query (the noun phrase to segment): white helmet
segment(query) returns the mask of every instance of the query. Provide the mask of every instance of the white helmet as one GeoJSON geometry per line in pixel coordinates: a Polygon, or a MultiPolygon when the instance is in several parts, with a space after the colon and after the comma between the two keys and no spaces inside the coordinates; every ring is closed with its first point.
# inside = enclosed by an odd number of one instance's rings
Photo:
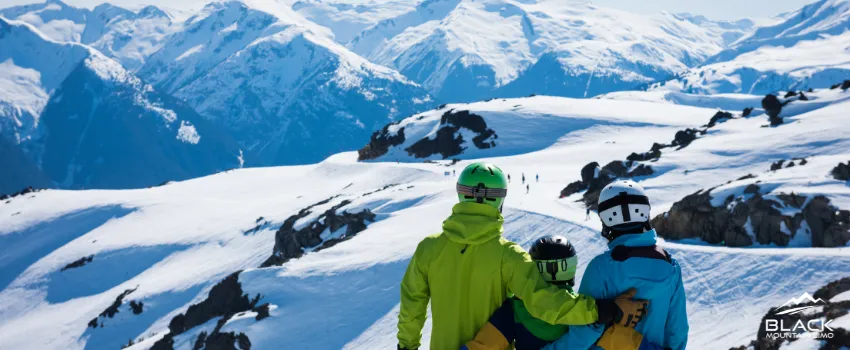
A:
{"type": "Polygon", "coordinates": [[[650,203],[644,189],[638,184],[630,180],[618,180],[604,187],[600,194],[598,204],[598,213],[603,225],[607,229],[604,231],[616,230],[619,228],[636,228],[641,226],[649,228],[650,212],[650,203]]]}

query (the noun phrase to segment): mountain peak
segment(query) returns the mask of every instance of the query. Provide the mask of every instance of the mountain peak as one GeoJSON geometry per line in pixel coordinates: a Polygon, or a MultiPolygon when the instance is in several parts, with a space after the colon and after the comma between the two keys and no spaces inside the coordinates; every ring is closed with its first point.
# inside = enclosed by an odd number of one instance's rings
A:
{"type": "Polygon", "coordinates": [[[152,5],[150,5],[145,7],[138,12],[138,16],[144,18],[171,18],[171,16],[167,13],[161,9],[152,5]]]}

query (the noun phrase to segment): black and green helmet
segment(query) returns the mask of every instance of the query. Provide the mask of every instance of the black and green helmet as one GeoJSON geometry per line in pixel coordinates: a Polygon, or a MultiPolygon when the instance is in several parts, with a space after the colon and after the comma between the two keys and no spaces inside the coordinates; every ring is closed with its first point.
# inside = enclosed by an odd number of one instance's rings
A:
{"type": "Polygon", "coordinates": [[[536,240],[531,247],[529,253],[536,264],[541,275],[547,282],[555,284],[565,284],[574,285],[574,280],[578,261],[576,251],[568,239],[562,236],[545,236],[536,240]]]}
{"type": "Polygon", "coordinates": [[[483,162],[478,162],[469,165],[463,170],[458,179],[456,189],[458,196],[460,202],[471,202],[484,203],[493,206],[497,208],[501,208],[507,193],[507,179],[502,170],[491,164],[483,162]]]}

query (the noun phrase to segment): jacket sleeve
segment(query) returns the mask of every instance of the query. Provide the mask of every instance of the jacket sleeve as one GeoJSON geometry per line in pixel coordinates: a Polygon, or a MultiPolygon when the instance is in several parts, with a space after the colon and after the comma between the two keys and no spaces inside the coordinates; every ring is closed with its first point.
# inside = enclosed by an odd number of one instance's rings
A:
{"type": "Polygon", "coordinates": [[[665,330],[665,345],[675,350],[681,350],[686,348],[689,329],[686,306],[686,298],[681,273],[681,267],[676,263],[678,278],[676,288],[673,294],[668,312],[665,330]]]}
{"type": "Polygon", "coordinates": [[[411,260],[401,283],[400,294],[400,311],[398,319],[398,341],[400,346],[406,349],[416,349],[420,346],[421,336],[421,332],[425,322],[427,313],[427,308],[430,298],[430,291],[427,278],[427,258],[424,253],[425,240],[418,247],[411,260]]]}
{"type": "Polygon", "coordinates": [[[506,350],[513,343],[515,336],[515,328],[513,304],[512,299],[509,298],[504,301],[502,305],[498,308],[490,318],[489,322],[480,329],[473,340],[466,343],[466,349],[471,350],[506,350]]]}
{"type": "Polygon", "coordinates": [[[513,243],[504,244],[502,275],[506,282],[508,290],[521,299],[531,315],[550,324],[579,325],[594,323],[598,317],[596,304],[594,299],[585,295],[577,295],[569,291],[559,289],[545,282],[528,254],[519,246],[513,243]]]}
{"type": "MultiPolygon", "coordinates": [[[[546,350],[590,349],[604,333],[605,329],[605,325],[590,324],[581,326],[571,326],[569,332],[565,333],[562,337],[544,348],[546,350]]],[[[608,296],[608,291],[604,282],[601,277],[605,276],[600,273],[599,259],[593,259],[589,264],[585,272],[579,289],[579,293],[599,298],[604,298],[608,296]]]]}

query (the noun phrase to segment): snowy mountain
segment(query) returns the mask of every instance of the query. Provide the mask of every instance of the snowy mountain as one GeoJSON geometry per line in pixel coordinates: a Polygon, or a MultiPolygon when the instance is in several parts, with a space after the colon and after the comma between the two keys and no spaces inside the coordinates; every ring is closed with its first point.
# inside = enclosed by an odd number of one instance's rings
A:
{"type": "Polygon", "coordinates": [[[822,0],[807,5],[796,11],[784,15],[780,22],[757,28],[751,35],[741,38],[727,49],[708,59],[705,65],[690,70],[679,75],[676,79],[652,86],[652,88],[698,93],[731,93],[735,92],[761,94],[790,89],[802,90],[829,87],[837,81],[850,78],[850,53],[847,49],[850,38],[850,2],[843,0],[822,0]]]}
{"type": "Polygon", "coordinates": [[[4,139],[2,161],[26,165],[10,167],[16,181],[2,183],[2,193],[19,190],[24,185],[45,185],[38,177],[29,177],[35,164],[45,176],[61,187],[125,188],[151,186],[167,181],[191,178],[239,166],[239,149],[229,136],[197,115],[191,108],[169,96],[161,94],[124,69],[120,64],[83,45],[53,41],[25,22],[0,19],[0,46],[18,48],[0,52],[0,61],[4,68],[0,74],[3,90],[11,93],[0,96],[0,134],[4,139]],[[30,159],[23,162],[22,153],[30,159]]]}
{"type": "MultiPolygon", "coordinates": [[[[592,256],[605,251],[595,214],[587,220],[581,191],[559,198],[565,185],[581,178],[583,166],[596,161],[611,170],[625,159],[672,140],[678,147],[662,147],[653,159],[633,160],[632,167],[648,166],[653,173],[633,177],[647,188],[657,217],[673,211],[679,201],[700,190],[730,183],[711,192],[721,203],[728,193],[754,198],[755,192],[737,192],[742,182],[759,183],[758,195],[776,198],[786,194],[824,196],[837,211],[850,209],[850,187],[830,172],[850,161],[845,126],[850,91],[828,88],[807,94],[808,100],[789,97],[779,113],[784,123],[765,128],[771,108],[758,108],[763,96],[743,95],[698,96],[679,93],[631,92],[594,100],[542,96],[450,105],[410,117],[377,132],[370,145],[388,142],[387,152],[366,163],[355,160],[364,153],[343,152],[314,165],[243,169],[149,189],[126,191],[43,191],[14,197],[0,204],[0,348],[79,349],[112,349],[127,345],[132,349],[248,348],[351,349],[381,349],[394,347],[400,278],[419,240],[437,231],[456,199],[452,172],[479,158],[495,163],[512,175],[505,211],[505,236],[527,247],[540,234],[567,234],[580,255],[579,277],[592,256]],[[462,139],[460,155],[430,156],[427,164],[406,151],[423,140],[438,140],[448,133],[451,140],[462,139]],[[775,162],[794,158],[807,159],[792,168],[775,162]],[[754,107],[744,118],[741,107],[754,107]],[[463,158],[456,164],[440,158],[463,158]],[[525,174],[529,187],[519,181],[525,174]]],[[[776,243],[736,249],[692,238],[660,243],[681,263],[688,297],[691,348],[729,348],[747,344],[756,337],[762,318],[771,309],[806,292],[837,303],[848,290],[846,283],[828,284],[848,276],[849,257],[847,248],[811,248],[811,238],[804,230],[790,234],[794,243],[783,249],[776,243]]],[[[834,313],[833,327],[848,329],[846,313],[834,313]]],[[[816,349],[823,343],[807,340],[792,344],[816,349]]],[[[776,209],[789,214],[797,210],[790,206],[776,209]]]]}
{"type": "Polygon", "coordinates": [[[374,130],[388,122],[428,106],[430,98],[421,88],[394,71],[371,63],[335,43],[328,34],[296,13],[285,9],[274,13],[258,10],[239,1],[210,4],[199,14],[187,21],[185,29],[171,37],[160,51],[150,57],[138,74],[160,88],[186,101],[205,117],[226,125],[243,147],[258,154],[261,164],[301,164],[319,161],[336,152],[353,149],[374,130]]]}
{"type": "Polygon", "coordinates": [[[118,61],[127,69],[134,70],[139,68],[147,57],[158,50],[167,36],[177,29],[179,21],[175,21],[170,14],[154,6],[149,6],[135,12],[105,3],[93,9],[79,8],[68,5],[59,0],[49,0],[42,3],[0,9],[0,15],[8,19],[24,21],[32,25],[51,39],[62,42],[77,42],[85,44],[118,61]]]}
{"type": "Polygon", "coordinates": [[[377,63],[393,67],[409,78],[421,84],[440,100],[450,102],[478,100],[493,97],[511,97],[526,96],[532,93],[576,97],[588,96],[631,88],[667,77],[697,64],[724,48],[724,34],[720,31],[703,28],[686,19],[670,15],[643,16],[578,2],[489,0],[485,1],[437,0],[421,2],[413,11],[379,22],[361,33],[348,44],[353,50],[377,63]]]}
{"type": "Polygon", "coordinates": [[[670,15],[676,18],[687,21],[709,30],[713,35],[721,37],[723,41],[723,46],[727,47],[734,43],[743,37],[748,36],[753,32],[754,28],[758,26],[770,24],[768,20],[739,19],[735,21],[713,20],[707,18],[701,15],[695,15],[688,13],[678,13],[670,15]]]}

